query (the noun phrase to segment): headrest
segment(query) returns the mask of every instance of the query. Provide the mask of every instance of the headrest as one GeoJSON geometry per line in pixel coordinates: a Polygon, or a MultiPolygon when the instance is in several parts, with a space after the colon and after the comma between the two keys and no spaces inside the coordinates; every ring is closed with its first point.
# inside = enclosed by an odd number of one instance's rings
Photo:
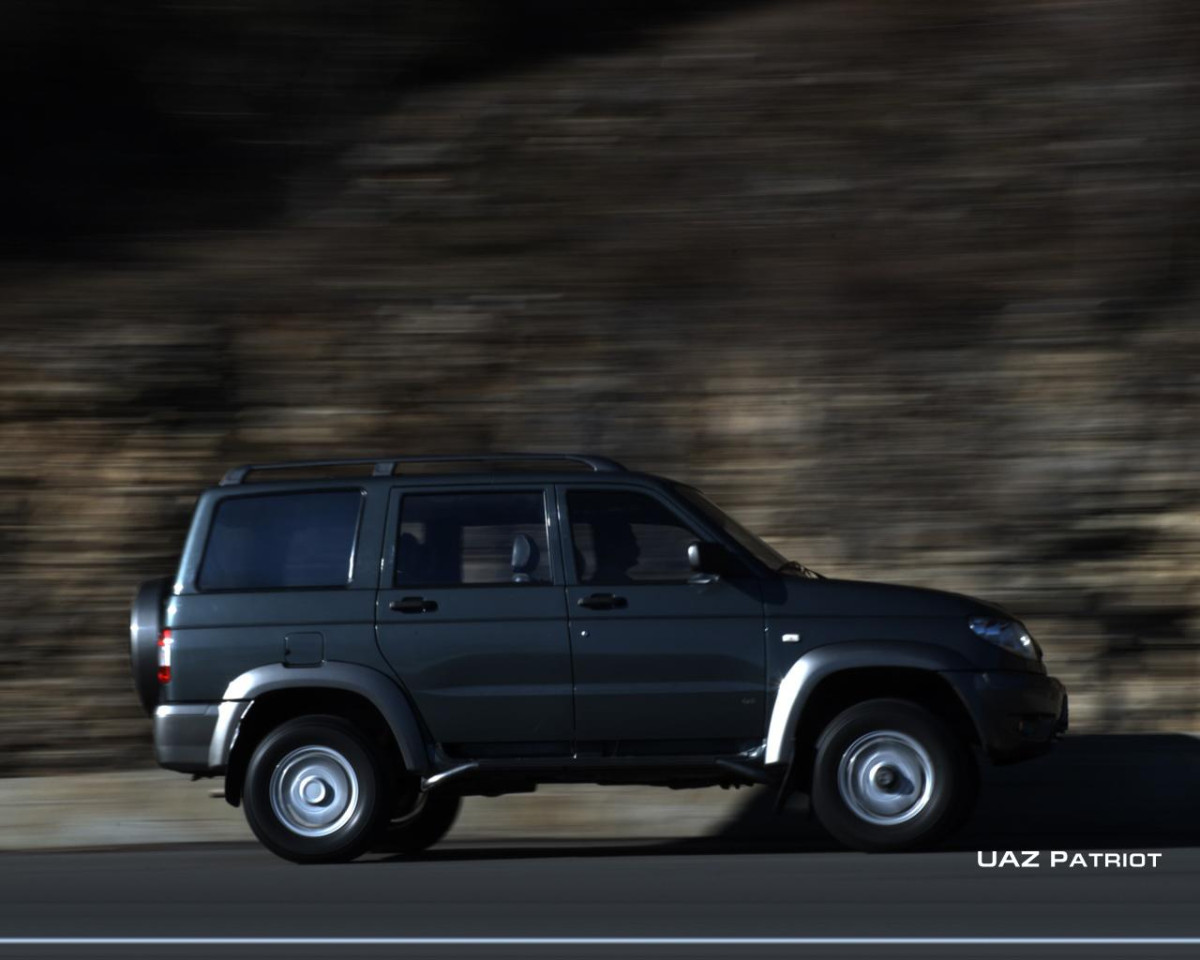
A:
{"type": "Polygon", "coordinates": [[[514,573],[530,574],[537,569],[539,560],[538,549],[536,544],[531,537],[525,534],[517,534],[514,538],[511,559],[511,567],[514,573]]]}

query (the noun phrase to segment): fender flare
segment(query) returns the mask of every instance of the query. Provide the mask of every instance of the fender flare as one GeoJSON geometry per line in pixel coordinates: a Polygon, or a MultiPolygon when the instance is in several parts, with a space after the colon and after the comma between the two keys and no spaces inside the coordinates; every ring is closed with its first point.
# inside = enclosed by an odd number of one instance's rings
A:
{"type": "Polygon", "coordinates": [[[846,670],[868,668],[898,668],[919,669],[937,673],[976,669],[961,654],[944,646],[906,641],[849,641],[814,648],[798,658],[781,680],[771,712],[765,749],[764,763],[768,765],[791,762],[794,748],[793,732],[811,694],[823,680],[832,675],[846,670]]]}
{"type": "Polygon", "coordinates": [[[387,676],[369,667],[339,662],[327,662],[318,667],[299,669],[277,663],[257,667],[243,673],[228,684],[218,710],[218,718],[210,744],[209,765],[215,769],[226,769],[242,721],[255,699],[272,692],[287,689],[323,688],[347,691],[364,697],[379,711],[393,734],[407,768],[414,773],[425,773],[429,767],[429,760],[420,723],[402,688],[387,676]]]}

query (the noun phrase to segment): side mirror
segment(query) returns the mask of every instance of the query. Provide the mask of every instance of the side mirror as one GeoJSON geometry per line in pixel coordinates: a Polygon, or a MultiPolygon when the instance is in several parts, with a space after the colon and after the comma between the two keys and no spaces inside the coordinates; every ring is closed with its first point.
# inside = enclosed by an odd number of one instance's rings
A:
{"type": "Polygon", "coordinates": [[[731,573],[735,568],[735,562],[725,549],[718,544],[710,542],[695,541],[689,544],[687,550],[688,561],[691,568],[695,573],[719,576],[731,573]]]}

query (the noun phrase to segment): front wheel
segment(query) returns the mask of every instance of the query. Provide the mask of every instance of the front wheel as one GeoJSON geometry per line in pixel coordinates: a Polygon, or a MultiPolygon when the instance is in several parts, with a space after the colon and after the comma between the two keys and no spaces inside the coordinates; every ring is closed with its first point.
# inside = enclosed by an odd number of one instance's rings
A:
{"type": "Polygon", "coordinates": [[[870,851],[892,851],[930,846],[960,823],[973,805],[976,789],[974,762],[966,746],[941,720],[913,702],[881,699],[859,703],[842,712],[826,727],[818,742],[812,793],[813,810],[824,827],[837,839],[851,848],[870,851]]]}
{"type": "Polygon", "coordinates": [[[263,845],[279,856],[298,863],[343,862],[355,859],[369,848],[385,826],[391,809],[390,779],[379,750],[347,721],[331,716],[310,716],[288,721],[271,732],[257,745],[247,767],[243,800],[244,811],[250,827],[263,845]]]}

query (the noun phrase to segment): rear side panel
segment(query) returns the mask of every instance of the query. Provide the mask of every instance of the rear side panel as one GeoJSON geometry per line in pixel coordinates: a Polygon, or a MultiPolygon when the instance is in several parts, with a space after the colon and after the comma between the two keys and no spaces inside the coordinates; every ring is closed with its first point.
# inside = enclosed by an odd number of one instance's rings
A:
{"type": "MultiPolygon", "coordinates": [[[[347,590],[343,591],[297,592],[285,591],[219,595],[183,595],[175,598],[167,617],[174,636],[172,680],[168,687],[170,702],[218,701],[234,677],[258,666],[287,662],[288,637],[318,634],[323,640],[323,657],[340,661],[360,650],[374,651],[374,590],[347,590]]],[[[299,680],[304,669],[320,664],[308,657],[293,667],[299,680]]]]}
{"type": "Polygon", "coordinates": [[[386,508],[387,489],[365,483],[360,491],[362,500],[347,583],[343,586],[323,588],[232,589],[205,590],[200,576],[211,525],[222,501],[235,497],[267,497],[276,494],[348,489],[345,484],[257,484],[252,487],[211,490],[201,496],[164,621],[174,634],[171,682],[163,689],[162,703],[217,702],[232,679],[253,668],[278,663],[295,670],[298,685],[303,683],[303,673],[326,661],[345,660],[387,670],[376,649],[374,633],[375,595],[379,557],[379,533],[386,508]]]}

